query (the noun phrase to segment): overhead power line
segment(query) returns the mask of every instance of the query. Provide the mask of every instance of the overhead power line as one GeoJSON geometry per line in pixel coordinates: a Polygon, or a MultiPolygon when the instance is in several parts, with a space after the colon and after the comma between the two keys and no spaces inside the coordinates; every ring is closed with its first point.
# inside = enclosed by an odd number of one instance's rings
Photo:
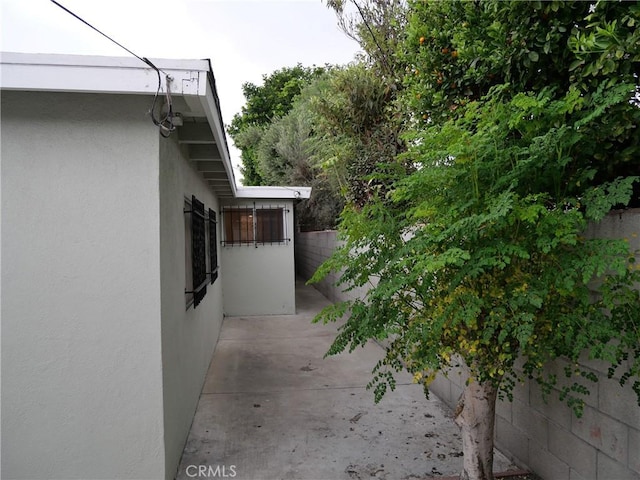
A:
{"type": "Polygon", "coordinates": [[[165,137],[169,136],[171,132],[175,130],[173,123],[173,113],[169,85],[171,78],[168,74],[157,67],[148,58],[139,56],[131,50],[97,28],[66,7],[55,0],[49,0],[54,4],[104,37],[113,43],[144,63],[156,71],[158,75],[158,85],[151,108],[149,112],[154,124],[159,127],[161,135],[165,137]],[[166,92],[166,96],[168,108],[167,114],[161,119],[156,118],[155,109],[158,96],[161,89],[161,71],[165,74],[166,92]]]}

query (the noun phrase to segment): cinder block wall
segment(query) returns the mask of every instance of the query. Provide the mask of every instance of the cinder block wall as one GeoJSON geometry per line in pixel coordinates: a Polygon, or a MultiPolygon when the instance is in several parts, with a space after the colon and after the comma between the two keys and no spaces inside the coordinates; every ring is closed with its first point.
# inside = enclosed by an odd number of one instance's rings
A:
{"type": "MultiPolygon", "coordinates": [[[[297,233],[295,239],[295,253],[296,273],[306,280],[311,278],[320,265],[325,261],[340,244],[340,242],[337,238],[337,232],[332,230],[309,232],[297,233]]],[[[359,298],[363,298],[366,293],[366,288],[360,287],[349,291],[345,291],[345,286],[335,286],[340,276],[333,272],[320,282],[313,286],[332,302],[336,302],[359,298]]]]}
{"type": "MultiPolygon", "coordinates": [[[[499,400],[496,411],[496,446],[516,463],[535,472],[545,480],[640,480],[640,408],[630,384],[620,388],[619,378],[608,379],[606,365],[588,360],[586,352],[581,365],[596,374],[599,379],[587,397],[583,416],[579,418],[553,394],[543,401],[540,389],[534,381],[516,385],[513,402],[499,400]]],[[[298,274],[308,279],[337,244],[335,231],[298,233],[296,248],[298,274]]],[[[640,209],[632,209],[623,214],[615,213],[608,216],[604,221],[590,229],[589,235],[606,238],[628,238],[632,250],[640,250],[640,209]]],[[[439,374],[429,389],[452,408],[457,404],[466,379],[464,368],[451,369],[446,376],[439,374]]],[[[330,276],[315,287],[333,302],[364,294],[363,290],[346,293],[334,286],[337,276],[330,276]]],[[[547,367],[563,381],[565,361],[560,359],[547,367]]]]}

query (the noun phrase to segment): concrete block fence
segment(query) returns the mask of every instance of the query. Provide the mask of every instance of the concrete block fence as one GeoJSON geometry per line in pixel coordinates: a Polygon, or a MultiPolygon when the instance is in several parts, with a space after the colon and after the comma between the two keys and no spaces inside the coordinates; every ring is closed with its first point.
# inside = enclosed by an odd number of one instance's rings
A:
{"type": "MultiPolygon", "coordinates": [[[[496,410],[496,447],[516,463],[535,472],[544,480],[640,480],[640,408],[637,404],[636,397],[629,383],[623,388],[618,383],[619,378],[607,379],[607,365],[588,360],[586,354],[582,366],[599,376],[586,400],[583,417],[579,418],[553,393],[544,401],[539,387],[534,381],[516,385],[512,403],[505,399],[498,402],[496,410]]],[[[307,280],[338,245],[335,231],[298,233],[296,241],[296,267],[299,275],[307,280]]],[[[627,238],[633,250],[640,251],[640,209],[634,209],[621,213],[612,213],[599,224],[590,228],[588,235],[605,238],[627,238]]],[[[431,385],[429,390],[453,409],[458,401],[466,379],[464,368],[454,368],[445,375],[439,374],[431,385]]],[[[337,278],[334,274],[314,286],[333,302],[349,299],[367,293],[363,289],[347,292],[335,286],[337,278]]],[[[547,368],[557,373],[560,382],[564,377],[565,360],[559,359],[547,368]]]]}
{"type": "MultiPolygon", "coordinates": [[[[330,256],[340,243],[337,237],[337,232],[332,230],[309,232],[297,233],[295,240],[295,251],[296,273],[306,280],[311,278],[320,265],[330,256]]],[[[366,289],[362,287],[346,292],[341,288],[336,286],[339,275],[332,273],[320,282],[313,286],[332,302],[337,302],[359,298],[363,298],[366,294],[366,289]]]]}

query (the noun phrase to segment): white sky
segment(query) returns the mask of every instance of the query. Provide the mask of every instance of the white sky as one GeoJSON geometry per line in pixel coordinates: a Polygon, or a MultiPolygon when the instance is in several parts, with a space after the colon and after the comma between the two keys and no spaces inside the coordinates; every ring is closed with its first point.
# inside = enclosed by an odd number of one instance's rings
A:
{"type": "MultiPolygon", "coordinates": [[[[245,82],[261,83],[262,75],[286,66],[303,65],[345,64],[352,61],[359,46],[338,29],[335,14],[319,0],[58,0],[61,4],[141,57],[156,58],[211,59],[225,124],[229,123],[245,102],[240,86],[245,82]]],[[[0,0],[0,51],[125,56],[129,54],[47,0],[0,0]]],[[[236,167],[239,162],[239,152],[232,146],[232,161],[236,167]]]]}

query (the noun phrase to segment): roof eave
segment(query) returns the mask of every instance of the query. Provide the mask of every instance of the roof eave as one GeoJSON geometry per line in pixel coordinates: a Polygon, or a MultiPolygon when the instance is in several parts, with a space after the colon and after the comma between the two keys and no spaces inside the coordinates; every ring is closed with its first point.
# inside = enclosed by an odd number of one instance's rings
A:
{"type": "MultiPolygon", "coordinates": [[[[159,84],[162,95],[167,91],[167,76],[171,77],[169,84],[172,97],[182,96],[187,104],[206,118],[220,158],[211,158],[215,163],[220,162],[227,177],[228,188],[222,188],[219,183],[215,187],[209,180],[210,187],[223,193],[219,196],[236,196],[237,192],[235,178],[233,170],[211,64],[209,60],[187,60],[151,59],[152,63],[162,71],[162,75],[135,57],[117,57],[41,54],[3,53],[0,58],[3,73],[0,77],[0,89],[7,90],[82,93],[156,95],[159,84]]],[[[195,162],[200,166],[206,162],[195,162]]]]}
{"type": "Polygon", "coordinates": [[[244,186],[237,188],[237,198],[242,199],[306,199],[310,198],[312,187],[292,186],[244,186]]]}

